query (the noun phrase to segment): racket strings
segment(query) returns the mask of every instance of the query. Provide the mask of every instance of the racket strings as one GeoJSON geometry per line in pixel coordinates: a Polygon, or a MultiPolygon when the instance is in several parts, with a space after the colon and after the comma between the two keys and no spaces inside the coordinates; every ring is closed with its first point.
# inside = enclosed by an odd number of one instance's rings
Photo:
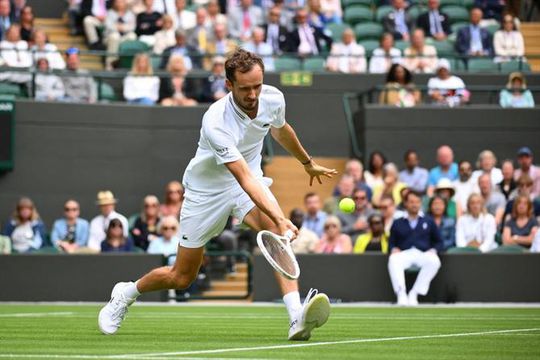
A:
{"type": "Polygon", "coordinates": [[[270,237],[263,236],[262,240],[265,247],[272,258],[284,271],[290,274],[296,274],[296,269],[295,264],[289,253],[287,251],[284,244],[283,245],[280,241],[270,237]]]}

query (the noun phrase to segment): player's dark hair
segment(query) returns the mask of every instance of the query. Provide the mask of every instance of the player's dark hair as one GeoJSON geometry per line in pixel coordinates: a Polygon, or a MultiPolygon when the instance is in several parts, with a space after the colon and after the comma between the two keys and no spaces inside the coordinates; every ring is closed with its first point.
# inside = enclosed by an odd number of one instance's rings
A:
{"type": "Polygon", "coordinates": [[[253,53],[240,48],[239,48],[226,59],[225,66],[226,78],[231,82],[235,82],[235,74],[237,70],[241,73],[246,73],[252,70],[255,65],[259,65],[264,74],[264,64],[261,58],[257,55],[253,53]]]}

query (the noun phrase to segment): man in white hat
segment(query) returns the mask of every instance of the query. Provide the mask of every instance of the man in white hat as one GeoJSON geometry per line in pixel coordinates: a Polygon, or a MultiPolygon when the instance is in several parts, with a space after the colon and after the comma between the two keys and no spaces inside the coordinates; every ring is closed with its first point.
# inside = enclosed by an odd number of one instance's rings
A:
{"type": "Polygon", "coordinates": [[[107,190],[103,191],[98,191],[96,203],[99,206],[101,214],[92,219],[90,226],[90,232],[88,242],[88,246],[89,248],[99,252],[101,248],[101,242],[105,239],[107,230],[109,223],[112,219],[119,219],[122,223],[125,238],[128,236],[128,222],[126,217],[116,212],[115,207],[117,200],[111,191],[107,190]]]}
{"type": "Polygon", "coordinates": [[[453,106],[468,102],[470,95],[466,88],[462,79],[451,74],[451,67],[449,61],[446,59],[440,59],[437,64],[436,71],[436,77],[430,78],[427,85],[428,87],[428,94],[433,102],[440,105],[453,106]]]}

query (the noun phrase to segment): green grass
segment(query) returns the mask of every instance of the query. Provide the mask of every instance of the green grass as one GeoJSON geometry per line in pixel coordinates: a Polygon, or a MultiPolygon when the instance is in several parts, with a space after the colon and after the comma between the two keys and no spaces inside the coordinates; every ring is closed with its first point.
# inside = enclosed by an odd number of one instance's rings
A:
{"type": "Polygon", "coordinates": [[[18,358],[99,359],[112,355],[127,355],[121,359],[171,359],[175,358],[268,359],[465,359],[540,359],[540,308],[398,308],[334,307],[328,324],[316,331],[309,342],[293,343],[286,340],[288,325],[285,310],[281,307],[231,306],[133,306],[120,331],[114,336],[102,336],[97,329],[98,306],[28,305],[0,305],[0,358],[18,358]],[[337,341],[337,343],[312,346],[303,345],[337,341]],[[493,331],[501,332],[488,334],[469,334],[493,331]],[[224,351],[240,347],[245,350],[224,351]],[[137,357],[132,354],[154,354],[137,357]],[[253,349],[278,346],[282,348],[253,349]],[[209,350],[220,350],[213,353],[203,352],[209,350]],[[521,329],[515,333],[508,330],[521,329]],[[342,343],[348,340],[355,342],[342,343]]]}

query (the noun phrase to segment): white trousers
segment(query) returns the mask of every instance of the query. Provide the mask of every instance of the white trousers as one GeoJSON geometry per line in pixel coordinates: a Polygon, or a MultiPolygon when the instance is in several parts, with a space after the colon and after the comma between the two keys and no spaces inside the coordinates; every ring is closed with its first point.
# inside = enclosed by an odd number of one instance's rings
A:
{"type": "Polygon", "coordinates": [[[105,24],[102,22],[97,18],[93,16],[86,16],[83,20],[83,25],[86,36],[89,44],[91,44],[95,43],[99,41],[98,30],[97,31],[98,28],[103,26],[105,24]]]}
{"type": "Polygon", "coordinates": [[[405,270],[412,266],[416,266],[420,268],[420,270],[412,290],[421,295],[426,295],[429,289],[430,283],[437,273],[441,265],[440,261],[436,253],[429,251],[424,252],[415,248],[411,248],[406,250],[396,253],[390,255],[388,263],[388,269],[394,291],[397,294],[401,292],[406,292],[405,274],[405,270]]]}

